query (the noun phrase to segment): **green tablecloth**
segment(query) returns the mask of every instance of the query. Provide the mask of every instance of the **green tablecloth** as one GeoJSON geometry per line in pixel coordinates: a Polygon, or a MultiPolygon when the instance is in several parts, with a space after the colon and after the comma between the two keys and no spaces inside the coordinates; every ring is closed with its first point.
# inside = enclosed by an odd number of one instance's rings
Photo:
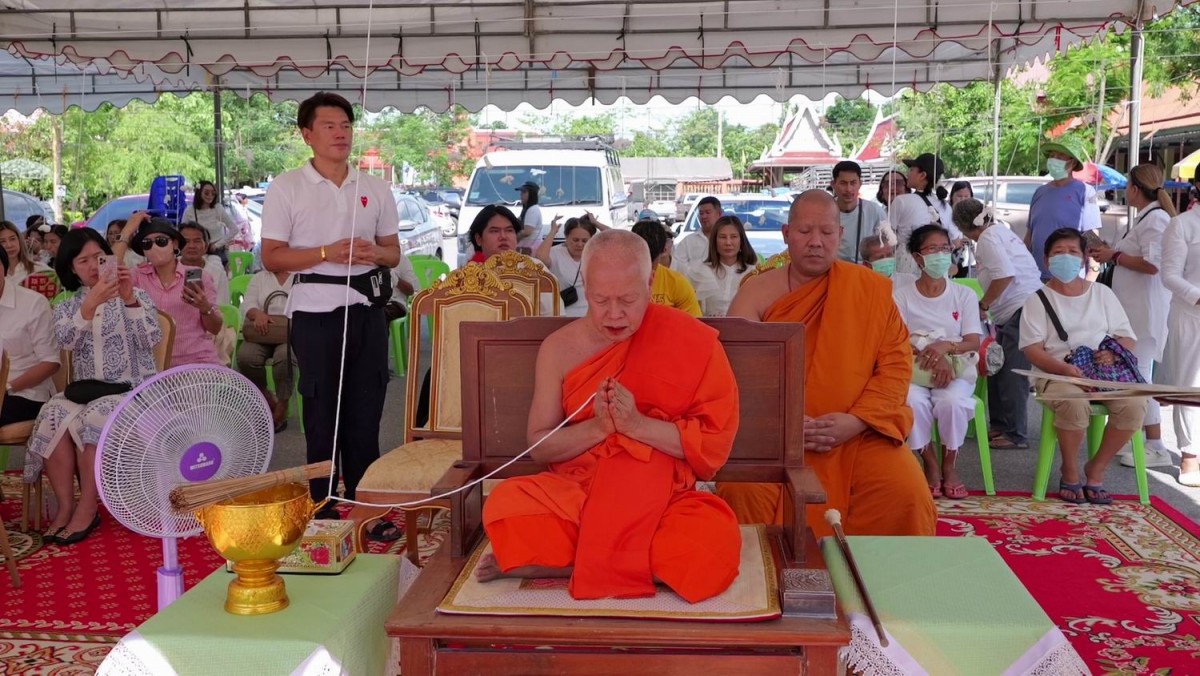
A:
{"type": "Polygon", "coordinates": [[[891,644],[886,650],[879,644],[838,544],[832,537],[822,540],[822,549],[842,608],[851,619],[853,638],[846,657],[851,666],[862,673],[926,673],[940,676],[962,674],[1089,673],[1077,653],[987,541],[976,537],[856,537],[847,540],[891,644]]]}
{"type": "Polygon", "coordinates": [[[121,641],[103,665],[100,673],[143,673],[128,668],[131,662],[150,673],[160,674],[168,667],[178,674],[252,674],[265,676],[300,672],[339,673],[322,671],[333,665],[343,673],[357,675],[385,674],[389,668],[390,642],[383,625],[397,602],[400,563],[397,556],[360,554],[341,575],[283,575],[291,603],[284,611],[260,616],[236,616],[223,611],[227,585],[234,575],[220,568],[121,641]]]}

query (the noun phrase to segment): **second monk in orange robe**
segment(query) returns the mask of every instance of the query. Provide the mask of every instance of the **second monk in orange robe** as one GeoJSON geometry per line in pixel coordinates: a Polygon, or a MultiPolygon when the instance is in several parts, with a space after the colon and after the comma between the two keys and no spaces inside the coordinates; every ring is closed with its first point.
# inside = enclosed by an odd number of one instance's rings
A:
{"type": "MultiPolygon", "coordinates": [[[[809,505],[806,521],[817,537],[832,534],[822,515],[829,507],[840,510],[847,535],[934,535],[937,514],[920,465],[905,443],[914,418],[906,400],[913,361],[908,332],[893,301],[891,282],[869,270],[835,260],[842,234],[836,203],[825,191],[815,190],[804,193],[793,203],[784,235],[792,259],[788,266],[764,273],[746,282],[732,304],[728,315],[766,321],[805,323],[805,463],[813,467],[827,494],[827,505],[809,505]]],[[[781,487],[769,484],[718,484],[717,490],[744,523],[782,523],[781,487]]]]}
{"type": "Polygon", "coordinates": [[[736,519],[728,504],[715,496],[695,490],[696,479],[711,479],[728,458],[738,423],[738,393],[732,371],[715,330],[676,310],[650,304],[651,267],[647,245],[633,233],[613,230],[596,235],[584,251],[583,263],[589,314],[549,336],[539,350],[528,432],[531,444],[596,395],[583,411],[533,452],[534,459],[550,464],[550,472],[505,480],[493,490],[484,507],[483,523],[493,546],[494,560],[481,563],[480,580],[496,576],[570,576],[570,594],[578,599],[653,596],[656,579],[692,603],[720,594],[737,576],[741,541],[736,519]]]}

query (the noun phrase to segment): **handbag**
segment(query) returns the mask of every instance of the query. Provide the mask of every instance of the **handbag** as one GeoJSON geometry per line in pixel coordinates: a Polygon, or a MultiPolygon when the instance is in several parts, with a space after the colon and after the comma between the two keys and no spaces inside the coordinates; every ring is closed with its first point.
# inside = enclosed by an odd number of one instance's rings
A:
{"type": "MultiPolygon", "coordinates": [[[[944,355],[949,359],[955,378],[962,378],[967,374],[980,368],[979,361],[979,353],[971,351],[960,354],[950,354],[944,355]]],[[[911,380],[912,384],[927,388],[934,388],[932,372],[919,366],[914,355],[914,364],[911,380]]],[[[910,339],[913,344],[914,351],[921,351],[928,345],[942,338],[941,331],[937,330],[934,334],[918,331],[911,334],[910,339]]]]}
{"type": "MultiPolygon", "coordinates": [[[[269,345],[280,345],[288,342],[290,323],[289,319],[283,315],[276,315],[268,313],[268,328],[265,334],[259,332],[252,322],[244,322],[242,328],[242,337],[247,342],[269,345]]],[[[282,296],[286,298],[288,294],[283,291],[273,291],[264,301],[262,310],[266,312],[275,296],[282,296]]]]}
{"type": "MultiPolygon", "coordinates": [[[[1105,336],[1096,350],[1086,346],[1074,348],[1063,360],[1079,369],[1085,378],[1111,382],[1136,383],[1146,383],[1138,369],[1136,356],[1122,345],[1113,336],[1105,336]],[[1108,350],[1115,358],[1112,364],[1100,364],[1095,359],[1095,353],[1108,350]]],[[[1060,340],[1066,343],[1068,336],[1043,290],[1039,290],[1037,293],[1060,340]]],[[[1094,391],[1100,388],[1089,388],[1094,391]]]]}
{"type": "Polygon", "coordinates": [[[994,325],[989,325],[989,333],[982,339],[979,352],[982,358],[978,361],[979,376],[992,376],[999,372],[1003,367],[1005,360],[1005,355],[1002,346],[997,342],[994,325]]]}
{"type": "Polygon", "coordinates": [[[76,404],[85,405],[101,397],[124,394],[132,390],[132,385],[126,382],[114,383],[96,379],[86,379],[69,383],[62,393],[66,398],[76,404]]]}
{"type": "Polygon", "coordinates": [[[560,290],[560,296],[564,307],[568,307],[579,301],[579,295],[576,286],[581,270],[581,264],[577,269],[577,273],[571,285],[565,288],[560,290]]]}

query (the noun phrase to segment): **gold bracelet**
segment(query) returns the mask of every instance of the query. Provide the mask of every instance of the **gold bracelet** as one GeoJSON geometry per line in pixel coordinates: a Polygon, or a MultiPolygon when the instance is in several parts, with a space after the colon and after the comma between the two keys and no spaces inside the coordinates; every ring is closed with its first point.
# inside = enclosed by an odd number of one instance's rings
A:
{"type": "Polygon", "coordinates": [[[321,245],[320,249],[321,261],[324,262],[327,260],[326,251],[325,247],[321,245]]]}

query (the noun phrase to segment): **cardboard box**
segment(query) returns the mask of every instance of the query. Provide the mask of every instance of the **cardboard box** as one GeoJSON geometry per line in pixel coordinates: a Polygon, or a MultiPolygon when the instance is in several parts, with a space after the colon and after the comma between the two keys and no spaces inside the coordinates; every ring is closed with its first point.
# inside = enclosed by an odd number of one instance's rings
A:
{"type": "MultiPolygon", "coordinates": [[[[299,545],[289,556],[280,560],[280,567],[277,573],[337,574],[343,571],[357,555],[354,545],[354,522],[346,520],[311,520],[299,545]]],[[[227,562],[227,570],[232,570],[232,564],[227,562]]]]}

